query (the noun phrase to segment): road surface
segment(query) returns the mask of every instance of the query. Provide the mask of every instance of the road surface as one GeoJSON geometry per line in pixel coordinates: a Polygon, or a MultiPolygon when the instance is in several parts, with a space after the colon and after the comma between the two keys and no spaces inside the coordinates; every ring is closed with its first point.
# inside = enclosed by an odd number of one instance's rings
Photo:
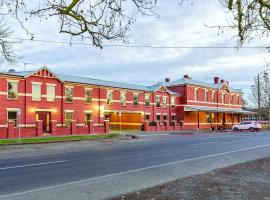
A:
{"type": "MultiPolygon", "coordinates": [[[[178,135],[142,136],[137,140],[108,144],[102,144],[94,148],[86,145],[64,151],[47,151],[22,155],[16,154],[6,156],[0,153],[0,199],[11,200],[46,200],[44,199],[57,200],[61,199],[70,200],[109,199],[115,196],[153,186],[177,179],[185,176],[207,172],[214,169],[259,158],[270,156],[270,132],[251,133],[245,132],[241,133],[178,135]]],[[[65,143],[52,145],[65,145],[65,143]]]]}

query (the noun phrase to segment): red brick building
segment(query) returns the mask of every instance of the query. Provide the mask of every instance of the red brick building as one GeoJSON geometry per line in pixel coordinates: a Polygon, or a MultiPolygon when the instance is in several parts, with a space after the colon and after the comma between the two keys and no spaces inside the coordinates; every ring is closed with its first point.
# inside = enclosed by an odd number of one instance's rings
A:
{"type": "Polygon", "coordinates": [[[40,136],[44,133],[55,135],[106,133],[109,129],[114,130],[120,127],[124,129],[165,130],[196,129],[200,129],[223,126],[230,126],[241,121],[241,117],[244,112],[242,109],[242,91],[230,87],[229,83],[216,77],[213,83],[200,82],[192,79],[186,75],[182,78],[173,82],[165,81],[152,86],[144,86],[80,77],[58,74],[54,74],[49,68],[44,67],[35,71],[30,71],[18,72],[11,70],[5,73],[0,73],[0,118],[0,138],[7,138],[18,137],[19,131],[22,137],[29,137],[40,136]]]}

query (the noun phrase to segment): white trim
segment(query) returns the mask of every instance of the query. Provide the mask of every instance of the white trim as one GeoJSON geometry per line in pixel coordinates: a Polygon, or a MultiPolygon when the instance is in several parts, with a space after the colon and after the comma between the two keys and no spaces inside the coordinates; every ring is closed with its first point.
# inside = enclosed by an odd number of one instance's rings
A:
{"type": "Polygon", "coordinates": [[[42,82],[37,82],[31,81],[31,84],[42,85],[42,82]]]}
{"type": "Polygon", "coordinates": [[[84,110],[84,113],[93,113],[93,111],[91,110],[84,110]]]}
{"type": "Polygon", "coordinates": [[[19,111],[21,109],[19,108],[6,108],[7,111],[19,111]]]}
{"type": "Polygon", "coordinates": [[[64,112],[74,112],[74,110],[64,110],[64,112]]]}
{"type": "Polygon", "coordinates": [[[7,82],[17,82],[18,84],[19,80],[15,79],[7,79],[7,82]]]}
{"type": "Polygon", "coordinates": [[[70,85],[64,85],[65,88],[74,88],[74,86],[70,85]]]}
{"type": "Polygon", "coordinates": [[[58,84],[50,83],[46,83],[46,85],[55,86],[58,84]]]}
{"type": "Polygon", "coordinates": [[[49,112],[53,112],[53,109],[37,109],[39,108],[33,110],[36,112],[40,112],[39,111],[41,112],[44,111],[49,112]]]}

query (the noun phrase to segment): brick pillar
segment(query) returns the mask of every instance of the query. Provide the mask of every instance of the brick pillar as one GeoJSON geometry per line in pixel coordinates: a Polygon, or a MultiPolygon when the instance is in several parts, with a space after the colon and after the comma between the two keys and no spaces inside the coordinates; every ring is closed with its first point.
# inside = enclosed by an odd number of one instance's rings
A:
{"type": "Polygon", "coordinates": [[[55,120],[51,120],[50,124],[51,122],[51,133],[52,135],[56,135],[57,129],[57,125],[56,127],[57,121],[55,120]]]}
{"type": "Polygon", "coordinates": [[[72,120],[71,123],[71,133],[72,135],[76,135],[76,131],[77,127],[76,128],[77,121],[76,120],[72,120]]]}
{"type": "Polygon", "coordinates": [[[168,132],[169,128],[170,124],[169,124],[168,120],[165,120],[164,123],[166,132],[167,130],[168,132]]]}
{"type": "Polygon", "coordinates": [[[159,131],[160,129],[160,122],[158,120],[156,123],[156,131],[159,131]]]}
{"type": "Polygon", "coordinates": [[[105,133],[109,133],[109,120],[104,120],[105,133]]]}
{"type": "Polygon", "coordinates": [[[144,131],[149,131],[149,121],[145,121],[144,124],[144,131]]]}
{"type": "Polygon", "coordinates": [[[90,120],[88,123],[88,132],[89,134],[93,134],[94,132],[94,124],[93,120],[90,120]]]}
{"type": "Polygon", "coordinates": [[[14,121],[8,121],[8,126],[7,133],[8,133],[7,137],[10,138],[15,138],[15,134],[14,121]]]}
{"type": "Polygon", "coordinates": [[[173,125],[175,132],[177,129],[177,125],[176,121],[173,121],[173,125]]]}
{"type": "Polygon", "coordinates": [[[43,133],[42,127],[43,121],[41,120],[37,120],[36,123],[36,135],[37,137],[41,137],[42,135],[42,131],[43,133]]]}

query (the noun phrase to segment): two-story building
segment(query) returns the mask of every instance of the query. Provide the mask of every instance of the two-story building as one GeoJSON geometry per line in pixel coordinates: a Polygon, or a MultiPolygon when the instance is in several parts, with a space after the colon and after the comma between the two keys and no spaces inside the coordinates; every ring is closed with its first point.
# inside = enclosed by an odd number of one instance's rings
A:
{"type": "Polygon", "coordinates": [[[29,71],[17,72],[13,70],[0,73],[0,138],[4,138],[9,137],[9,132],[14,132],[14,137],[18,136],[18,131],[21,131],[22,136],[29,137],[36,135],[37,122],[40,122],[42,131],[54,135],[76,134],[101,133],[105,131],[104,121],[108,121],[112,130],[120,127],[124,129],[141,129],[142,125],[147,126],[148,121],[150,126],[159,126],[160,128],[150,130],[170,130],[169,125],[174,125],[174,129],[198,129],[222,126],[230,126],[241,121],[241,116],[244,112],[242,109],[242,91],[230,87],[229,83],[216,77],[213,83],[200,82],[192,79],[186,75],[181,79],[171,82],[167,79],[152,86],[146,86],[108,81],[82,77],[59,74],[54,73],[46,67],[34,71],[29,71]],[[167,124],[167,128],[163,127],[167,124]]]}

